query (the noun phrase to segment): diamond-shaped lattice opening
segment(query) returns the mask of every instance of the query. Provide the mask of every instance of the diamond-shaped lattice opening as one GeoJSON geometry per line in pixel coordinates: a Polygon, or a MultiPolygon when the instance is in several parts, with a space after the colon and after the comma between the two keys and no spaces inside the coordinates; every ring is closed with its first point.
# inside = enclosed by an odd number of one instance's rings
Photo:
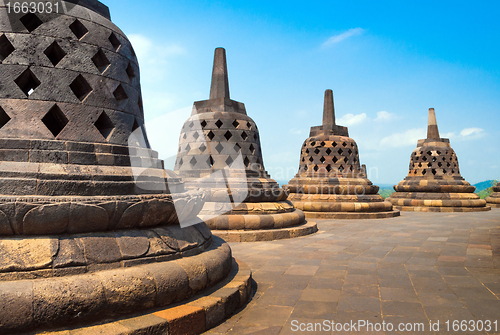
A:
{"type": "Polygon", "coordinates": [[[210,167],[214,167],[213,166],[215,162],[212,156],[209,156],[208,160],[207,158],[207,163],[210,167]]]}
{"type": "Polygon", "coordinates": [[[320,159],[320,162],[323,163],[326,161],[325,157],[322,156],[320,159]]]}
{"type": "Polygon", "coordinates": [[[232,135],[231,132],[227,131],[224,135],[224,136],[228,141],[231,137],[232,139],[232,135]]]}
{"type": "Polygon", "coordinates": [[[332,153],[332,150],[329,148],[326,149],[326,154],[329,155],[332,153]]]}
{"type": "Polygon", "coordinates": [[[246,140],[248,138],[248,134],[246,132],[242,132],[241,136],[243,140],[246,140]]]}
{"type": "Polygon", "coordinates": [[[192,157],[189,163],[190,163],[190,164],[193,168],[197,163],[197,161],[195,157],[192,157]]]}
{"type": "Polygon", "coordinates": [[[98,70],[102,73],[108,68],[111,63],[102,50],[103,49],[99,49],[97,53],[91,58],[94,64],[98,70]]]}
{"type": "Polygon", "coordinates": [[[56,41],[55,41],[46,49],[45,49],[44,53],[54,66],[56,66],[66,55],[65,51],[62,49],[56,41]]]}
{"type": "Polygon", "coordinates": [[[344,157],[344,161],[347,165],[348,161],[348,157],[344,157]]]}
{"type": "Polygon", "coordinates": [[[326,144],[323,140],[320,144],[320,146],[324,147],[326,144]]]}
{"type": "Polygon", "coordinates": [[[342,155],[343,152],[345,152],[341,149],[340,148],[337,152],[340,154],[338,155],[342,155]]]}
{"type": "Polygon", "coordinates": [[[432,158],[432,162],[436,162],[437,160],[437,159],[434,155],[432,158]]]}
{"type": "Polygon", "coordinates": [[[129,63],[125,71],[126,71],[127,75],[129,78],[129,80],[132,80],[136,75],[133,67],[131,63],[129,63]]]}
{"type": "Polygon", "coordinates": [[[122,45],[117,36],[112,32],[109,37],[108,39],[113,47],[115,51],[118,51],[122,45]]]}
{"type": "Polygon", "coordinates": [[[204,120],[200,123],[203,129],[204,128],[207,126],[207,122],[204,120]]]}
{"type": "Polygon", "coordinates": [[[255,154],[256,149],[255,148],[252,143],[249,148],[251,153],[254,154],[255,154]]]}
{"type": "Polygon", "coordinates": [[[87,28],[77,19],[69,26],[70,29],[77,38],[79,40],[80,40],[89,32],[87,28]]]}
{"type": "Polygon", "coordinates": [[[194,124],[194,122],[190,122],[188,125],[188,128],[191,129],[193,128],[194,124]]]}
{"type": "Polygon", "coordinates": [[[183,135],[183,139],[187,139],[187,135],[185,132],[183,135]]]}
{"type": "Polygon", "coordinates": [[[14,47],[4,33],[0,38],[0,62],[7,58],[15,49],[14,47]]]}
{"type": "Polygon", "coordinates": [[[105,139],[108,140],[112,133],[115,128],[115,126],[109,117],[105,112],[103,112],[94,124],[94,125],[105,139]]]}
{"type": "Polygon", "coordinates": [[[4,127],[11,119],[9,115],[0,107],[0,129],[4,127]]]}
{"type": "Polygon", "coordinates": [[[185,151],[188,152],[191,150],[191,147],[189,143],[185,148],[185,151]]]}
{"type": "Polygon", "coordinates": [[[316,164],[313,169],[315,169],[313,170],[317,172],[319,169],[319,168],[316,164]]]}
{"type": "Polygon", "coordinates": [[[120,101],[128,99],[128,96],[125,90],[121,84],[120,83],[113,93],[114,96],[116,100],[120,101]]]}
{"type": "Polygon", "coordinates": [[[344,142],[341,144],[345,147],[348,145],[346,144],[348,143],[344,142]]]}
{"type": "Polygon", "coordinates": [[[422,159],[423,161],[427,161],[427,157],[425,156],[423,156],[422,159]]]}
{"type": "Polygon", "coordinates": [[[350,149],[348,151],[349,156],[350,155],[354,152],[350,149]]]}
{"type": "Polygon", "coordinates": [[[207,135],[210,140],[214,140],[213,139],[215,136],[215,134],[211,131],[209,131],[209,133],[207,135]]]}
{"type": "Polygon", "coordinates": [[[419,167],[421,168],[422,167],[422,163],[419,163],[418,166],[419,167]]]}
{"type": "Polygon", "coordinates": [[[237,143],[236,143],[233,148],[234,148],[235,151],[238,152],[241,150],[241,146],[237,143]]]}
{"type": "Polygon", "coordinates": [[[332,159],[334,163],[337,163],[338,159],[338,158],[334,156],[332,159]]]}
{"type": "Polygon", "coordinates": [[[15,82],[24,93],[28,98],[41,83],[38,79],[32,72],[28,67],[16,80],[15,78],[15,82]]]}
{"type": "Polygon", "coordinates": [[[196,131],[193,135],[194,139],[197,140],[200,136],[201,135],[197,132],[196,131]]]}
{"type": "Polygon", "coordinates": [[[354,163],[357,163],[358,161],[359,160],[355,157],[353,160],[354,163]]]}
{"type": "Polygon", "coordinates": [[[303,156],[301,160],[303,162],[305,162],[305,158],[303,156]]]}
{"type": "Polygon", "coordinates": [[[333,143],[332,141],[332,146],[335,147],[338,145],[335,141],[333,143]]]}
{"type": "Polygon", "coordinates": [[[427,172],[426,169],[423,169],[422,173],[424,176],[427,172]]]}
{"type": "Polygon", "coordinates": [[[313,157],[309,157],[309,161],[312,162],[314,161],[314,158],[313,157]]]}
{"type": "Polygon", "coordinates": [[[225,162],[226,162],[227,165],[231,165],[232,164],[234,160],[230,157],[228,157],[225,162]]]}
{"type": "Polygon", "coordinates": [[[244,161],[244,165],[247,167],[249,167],[250,163],[250,159],[249,161],[248,157],[245,157],[244,161]]]}
{"type": "Polygon", "coordinates": [[[31,32],[38,28],[39,26],[43,24],[43,22],[33,13],[28,13],[20,18],[21,22],[28,31],[31,32]]]}
{"type": "Polygon", "coordinates": [[[224,148],[222,144],[220,143],[219,142],[215,148],[219,154],[220,153],[221,153],[224,148]]]}
{"type": "Polygon", "coordinates": [[[57,137],[68,123],[68,119],[57,105],[54,105],[47,113],[42,119],[42,121],[45,125],[50,131],[54,137],[57,137]]]}
{"type": "Polygon", "coordinates": [[[252,124],[249,122],[247,122],[247,127],[250,131],[252,128],[252,124]]]}
{"type": "Polygon", "coordinates": [[[329,172],[333,171],[332,170],[332,168],[330,164],[329,163],[326,167],[326,170],[329,172]]]}
{"type": "Polygon", "coordinates": [[[92,91],[92,88],[86,80],[82,75],[78,75],[74,81],[70,84],[70,87],[73,92],[77,98],[81,101],[85,100],[92,91]]]}
{"type": "Polygon", "coordinates": [[[239,126],[239,122],[236,120],[231,124],[236,128],[239,126]]]}
{"type": "Polygon", "coordinates": [[[258,135],[256,131],[254,134],[254,140],[258,140],[258,135]]]}
{"type": "Polygon", "coordinates": [[[304,166],[304,171],[307,171],[308,169],[308,167],[306,166],[304,166]]]}
{"type": "Polygon", "coordinates": [[[315,154],[319,154],[320,152],[320,151],[317,147],[314,151],[315,154]]]}
{"type": "Polygon", "coordinates": [[[223,123],[221,120],[217,120],[217,122],[215,122],[215,124],[218,128],[222,128],[220,127],[224,124],[223,123]]]}
{"type": "Polygon", "coordinates": [[[339,171],[342,172],[344,171],[344,167],[342,165],[339,167],[339,171]]]}
{"type": "Polygon", "coordinates": [[[437,174],[437,171],[434,169],[432,169],[432,174],[435,175],[437,174]]]}
{"type": "Polygon", "coordinates": [[[202,143],[199,148],[200,151],[203,152],[207,149],[206,145],[202,143]]]}

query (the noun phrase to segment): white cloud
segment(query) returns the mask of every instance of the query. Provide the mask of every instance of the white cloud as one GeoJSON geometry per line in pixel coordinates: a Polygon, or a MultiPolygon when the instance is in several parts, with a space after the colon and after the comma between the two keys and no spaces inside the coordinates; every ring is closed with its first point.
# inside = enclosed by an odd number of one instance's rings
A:
{"type": "Polygon", "coordinates": [[[395,118],[395,115],[389,112],[385,111],[379,111],[378,113],[377,111],[377,116],[375,119],[375,121],[387,121],[391,120],[395,118]]]}
{"type": "Polygon", "coordinates": [[[426,128],[414,128],[401,133],[396,133],[388,136],[381,139],[380,144],[383,147],[403,147],[412,145],[416,145],[418,140],[426,137],[426,128]]]}
{"type": "Polygon", "coordinates": [[[322,45],[322,47],[327,47],[341,42],[351,37],[360,35],[364,33],[366,31],[362,28],[357,27],[359,28],[353,28],[336,35],[334,35],[327,39],[322,45]]]}
{"type": "Polygon", "coordinates": [[[144,35],[138,34],[132,34],[128,36],[133,46],[139,62],[141,73],[141,82],[144,84],[161,82],[165,77],[168,67],[168,60],[172,57],[186,54],[186,50],[182,47],[176,44],[166,44],[162,41],[154,41],[144,35]]]}
{"type": "Polygon", "coordinates": [[[460,133],[461,137],[462,137],[465,139],[474,139],[482,137],[485,133],[484,129],[480,128],[464,128],[460,133]]]}
{"type": "Polygon", "coordinates": [[[363,122],[367,119],[367,114],[365,113],[357,114],[353,114],[349,113],[339,118],[336,122],[338,124],[344,126],[349,126],[362,123],[363,122]]]}

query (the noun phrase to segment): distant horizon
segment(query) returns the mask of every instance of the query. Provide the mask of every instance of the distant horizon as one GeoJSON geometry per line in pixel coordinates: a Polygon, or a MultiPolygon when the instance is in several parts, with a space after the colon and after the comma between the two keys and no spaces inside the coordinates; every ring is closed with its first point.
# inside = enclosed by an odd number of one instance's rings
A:
{"type": "Polygon", "coordinates": [[[418,140],[425,137],[428,107],[435,107],[441,137],[449,138],[458,158],[462,176],[471,183],[500,178],[500,63],[500,44],[500,23],[494,14],[500,12],[500,2],[486,1],[470,6],[449,1],[408,3],[363,1],[359,3],[313,1],[306,3],[290,1],[225,3],[201,0],[171,1],[150,0],[147,4],[124,0],[107,0],[113,20],[128,36],[133,44],[141,66],[141,78],[147,131],[152,146],[166,162],[166,168],[173,168],[181,127],[190,114],[193,102],[208,98],[213,52],[216,47],[224,47],[227,53],[231,99],[245,103],[248,113],[259,127],[265,166],[274,179],[291,179],[298,170],[301,146],[311,127],[321,124],[324,89],[334,89],[337,124],[349,127],[350,136],[358,143],[361,163],[367,165],[368,176],[374,184],[390,184],[406,178],[410,156],[418,140]]]}

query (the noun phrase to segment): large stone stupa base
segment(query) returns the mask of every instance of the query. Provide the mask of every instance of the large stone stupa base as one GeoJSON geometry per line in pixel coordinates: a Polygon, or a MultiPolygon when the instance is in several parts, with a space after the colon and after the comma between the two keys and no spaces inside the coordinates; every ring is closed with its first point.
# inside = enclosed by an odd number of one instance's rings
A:
{"type": "Polygon", "coordinates": [[[486,198],[486,200],[489,206],[490,206],[493,208],[500,208],[500,182],[497,186],[493,187],[493,192],[490,196],[486,198]]]}
{"type": "Polygon", "coordinates": [[[214,210],[222,211],[221,206],[229,206],[218,203],[206,203],[204,208],[200,214],[201,218],[205,219],[211,229],[213,234],[222,238],[227,241],[236,242],[243,242],[266,241],[293,238],[315,233],[318,229],[316,223],[312,222],[306,222],[304,213],[300,210],[297,210],[289,201],[279,201],[275,202],[243,203],[232,209],[228,209],[224,215],[213,216],[214,210]]]}
{"type": "Polygon", "coordinates": [[[304,211],[306,218],[331,219],[375,219],[396,217],[400,215],[400,211],[394,211],[391,204],[383,199],[377,192],[379,188],[365,179],[345,180],[341,183],[312,183],[304,178],[293,178],[287,188],[290,192],[289,199],[297,209],[304,211]]]}

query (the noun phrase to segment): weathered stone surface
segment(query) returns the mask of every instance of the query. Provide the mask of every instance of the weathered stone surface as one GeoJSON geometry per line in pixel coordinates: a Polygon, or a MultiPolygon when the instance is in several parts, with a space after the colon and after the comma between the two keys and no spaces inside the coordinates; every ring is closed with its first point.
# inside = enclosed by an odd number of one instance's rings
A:
{"type": "Polygon", "coordinates": [[[215,53],[210,96],[209,100],[195,101],[192,115],[185,123],[181,132],[178,154],[175,169],[184,179],[188,189],[201,189],[206,193],[207,201],[200,213],[200,217],[205,220],[217,235],[219,230],[264,229],[277,229],[304,224],[304,216],[298,223],[295,219],[302,213],[291,206],[282,206],[286,199],[287,194],[270,176],[264,168],[259,134],[256,123],[247,115],[245,104],[230,99],[226,54],[224,48],[216,48],[215,53]],[[251,223],[247,223],[246,216],[252,216],[251,223]]]}
{"type": "Polygon", "coordinates": [[[393,211],[392,204],[385,201],[378,193],[379,187],[372,184],[366,174],[366,167],[360,163],[358,147],[356,143],[349,135],[346,127],[335,125],[335,113],[332,90],[326,90],[325,94],[322,126],[311,127],[310,137],[302,145],[299,170],[297,174],[284,188],[290,193],[288,198],[298,209],[303,210],[307,218],[348,218],[357,219],[379,217],[394,217],[399,215],[399,211],[393,211]]]}
{"type": "Polygon", "coordinates": [[[449,139],[440,138],[436,117],[434,108],[429,108],[429,116],[427,138],[419,140],[416,149],[412,152],[408,176],[404,180],[394,187],[395,191],[388,200],[398,209],[408,211],[437,212],[461,212],[490,210],[485,201],[474,193],[475,188],[461,176],[456,152],[451,148],[449,139]]]}

